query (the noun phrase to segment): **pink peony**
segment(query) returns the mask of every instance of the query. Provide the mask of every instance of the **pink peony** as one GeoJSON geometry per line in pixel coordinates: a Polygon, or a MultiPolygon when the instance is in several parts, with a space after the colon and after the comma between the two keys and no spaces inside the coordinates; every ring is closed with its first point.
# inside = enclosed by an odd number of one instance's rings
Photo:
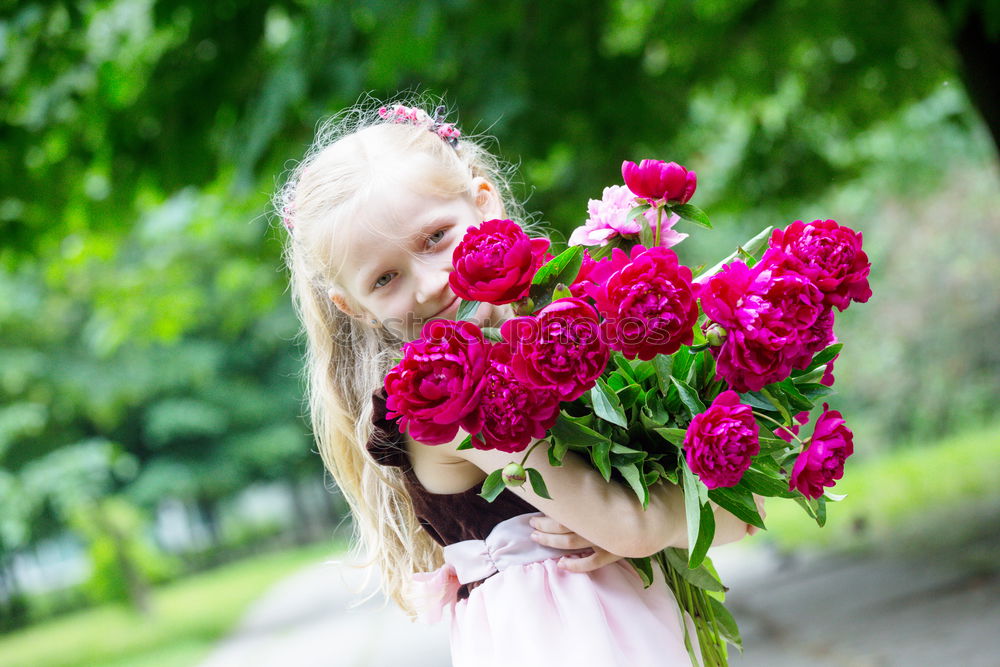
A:
{"type": "Polygon", "coordinates": [[[739,261],[726,265],[721,272],[711,277],[700,290],[701,306],[708,317],[725,328],[728,334],[722,346],[712,348],[717,362],[717,373],[738,391],[758,390],[766,385],[787,378],[793,368],[806,368],[814,355],[833,340],[833,315],[823,304],[823,295],[809,279],[790,268],[790,264],[773,251],[769,262],[761,262],[752,270],[739,261]]]}
{"type": "Polygon", "coordinates": [[[585,248],[582,253],[582,261],[581,266],[574,281],[568,286],[573,296],[583,298],[586,294],[587,290],[590,286],[603,284],[610,275],[614,272],[610,257],[604,257],[596,262],[585,248]]]}
{"type": "Polygon", "coordinates": [[[625,160],[622,165],[622,173],[626,186],[637,196],[654,202],[665,201],[682,204],[689,201],[695,191],[697,182],[695,173],[676,163],[645,159],[638,164],[625,160]]]}
{"type": "Polygon", "coordinates": [[[454,270],[449,277],[450,286],[455,294],[466,300],[488,302],[497,305],[513,302],[526,295],[536,272],[544,261],[544,257],[550,243],[547,239],[530,239],[517,224],[509,220],[486,220],[477,227],[470,227],[453,253],[454,270]]]}
{"type": "Polygon", "coordinates": [[[597,312],[583,299],[572,297],[557,300],[539,311],[537,316],[512,318],[501,325],[501,334],[514,350],[512,366],[518,379],[532,386],[551,389],[564,401],[574,400],[592,388],[605,368],[610,355],[609,349],[601,337],[597,312]]]}
{"type": "Polygon", "coordinates": [[[693,327],[699,315],[690,268],[679,264],[676,254],[671,250],[661,247],[646,248],[640,245],[632,247],[631,258],[618,248],[612,250],[611,269],[615,271],[603,284],[588,287],[587,292],[594,300],[605,320],[602,324],[602,330],[610,347],[621,352],[630,359],[650,360],[657,354],[672,354],[682,346],[693,343],[693,327]]]}
{"type": "Polygon", "coordinates": [[[479,403],[483,377],[487,369],[488,347],[479,328],[470,322],[435,319],[424,324],[419,339],[406,343],[403,348],[403,357],[385,378],[387,419],[399,419],[400,432],[407,432],[417,441],[431,445],[447,443],[454,439],[460,426],[469,433],[479,432],[483,421],[479,403]]]}
{"type": "Polygon", "coordinates": [[[489,366],[484,378],[481,404],[483,416],[482,441],[474,437],[472,442],[475,447],[481,449],[496,449],[510,453],[523,451],[534,438],[543,438],[558,418],[560,405],[557,394],[551,389],[534,387],[516,379],[512,365],[512,350],[507,344],[495,344],[490,347],[489,366]]]}
{"type": "Polygon", "coordinates": [[[776,436],[787,442],[792,442],[794,436],[798,436],[801,427],[808,423],[810,415],[808,411],[798,412],[794,417],[794,423],[789,427],[780,427],[773,430],[776,436]]]}
{"type": "MultiPolygon", "coordinates": [[[[629,220],[629,213],[638,203],[635,196],[628,188],[621,186],[604,187],[602,200],[588,200],[588,218],[584,225],[575,229],[569,239],[568,245],[603,246],[617,236],[639,236],[644,223],[640,220],[629,220]]],[[[678,215],[666,214],[661,216],[660,227],[660,246],[671,247],[689,236],[671,229],[680,219],[678,215]]],[[[643,213],[650,229],[655,229],[657,216],[655,208],[650,208],[643,213]]]]}
{"type": "Polygon", "coordinates": [[[753,416],[751,407],[740,403],[739,397],[735,391],[727,390],[717,396],[710,407],[706,411],[694,416],[686,431],[683,448],[688,466],[708,488],[729,487],[738,484],[744,473],[751,465],[752,459],[760,450],[758,435],[759,429],[753,416]]]}
{"type": "Polygon", "coordinates": [[[791,475],[789,489],[798,490],[808,498],[818,498],[824,494],[823,487],[831,487],[843,476],[845,460],[853,453],[853,432],[846,426],[840,411],[830,410],[828,404],[824,404],[822,414],[816,423],[813,435],[804,451],[797,458],[791,475]]]}
{"type": "Polygon", "coordinates": [[[807,224],[797,220],[783,230],[773,230],[769,247],[778,249],[795,260],[797,270],[811,279],[824,294],[826,305],[834,306],[842,311],[853,301],[865,303],[872,295],[868,280],[871,265],[862,247],[862,234],[831,220],[816,220],[807,224]]]}

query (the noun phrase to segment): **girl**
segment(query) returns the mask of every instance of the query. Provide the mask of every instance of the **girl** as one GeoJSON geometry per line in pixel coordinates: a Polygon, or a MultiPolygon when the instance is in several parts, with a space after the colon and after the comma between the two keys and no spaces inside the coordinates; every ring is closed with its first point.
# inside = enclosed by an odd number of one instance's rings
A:
{"type": "MultiPolygon", "coordinates": [[[[544,448],[536,448],[526,463],[543,470],[552,500],[540,498],[526,485],[488,503],[476,494],[487,474],[512,460],[505,452],[456,449],[466,433],[447,446],[418,445],[386,419],[382,384],[404,342],[418,337],[422,324],[433,318],[455,318],[459,301],[449,288],[452,252],[469,227],[491,218],[523,218],[495,158],[441,118],[442,106],[433,118],[418,108],[399,106],[353,109],[324,125],[315,144],[279,194],[277,205],[288,229],[286,253],[294,302],[307,338],[306,370],[310,413],[319,452],[353,511],[358,541],[382,571],[382,589],[406,611],[436,620],[443,608],[451,608],[451,643],[454,666],[491,667],[515,658],[523,665],[688,665],[678,605],[661,580],[646,590],[623,558],[648,556],[668,546],[686,546],[683,500],[677,487],[661,484],[652,489],[648,511],[644,511],[631,491],[604,478],[571,453],[559,469],[548,466],[544,448]]],[[[746,536],[748,525],[717,509],[716,545],[746,536]]],[[[513,315],[509,306],[482,305],[474,316],[480,326],[495,326],[513,315]]]]}

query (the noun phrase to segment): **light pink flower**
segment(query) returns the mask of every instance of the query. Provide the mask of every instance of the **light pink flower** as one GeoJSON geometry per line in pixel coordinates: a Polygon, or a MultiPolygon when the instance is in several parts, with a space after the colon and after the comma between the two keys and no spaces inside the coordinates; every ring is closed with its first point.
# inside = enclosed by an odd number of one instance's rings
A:
{"type": "MultiPolygon", "coordinates": [[[[584,225],[575,229],[570,236],[569,245],[602,246],[617,236],[638,236],[644,223],[640,220],[629,220],[628,213],[636,206],[640,204],[635,195],[626,187],[615,185],[604,188],[601,200],[590,199],[588,203],[588,218],[584,225]]],[[[660,246],[671,247],[689,236],[671,229],[680,219],[676,214],[663,214],[660,224],[660,246]]],[[[655,209],[651,208],[643,213],[650,228],[655,228],[657,213],[655,209]]]]}

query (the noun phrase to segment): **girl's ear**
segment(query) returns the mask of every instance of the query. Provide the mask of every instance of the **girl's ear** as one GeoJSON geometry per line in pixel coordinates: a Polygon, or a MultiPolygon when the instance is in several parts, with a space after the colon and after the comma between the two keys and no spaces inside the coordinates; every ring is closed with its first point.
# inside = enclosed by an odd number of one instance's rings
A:
{"type": "Polygon", "coordinates": [[[504,215],[503,205],[496,187],[491,182],[484,178],[480,177],[475,177],[472,182],[472,189],[475,205],[479,210],[483,220],[502,218],[504,215]]]}
{"type": "Polygon", "coordinates": [[[336,307],[350,317],[360,317],[349,305],[344,297],[334,288],[330,288],[328,292],[329,297],[336,307]]]}

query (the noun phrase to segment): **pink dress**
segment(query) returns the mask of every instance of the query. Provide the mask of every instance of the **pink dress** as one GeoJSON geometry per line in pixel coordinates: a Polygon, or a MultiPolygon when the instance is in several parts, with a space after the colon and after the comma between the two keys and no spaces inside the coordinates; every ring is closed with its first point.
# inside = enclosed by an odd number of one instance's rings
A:
{"type": "MultiPolygon", "coordinates": [[[[437,622],[449,616],[453,667],[558,667],[564,665],[615,667],[690,665],[678,605],[659,573],[653,585],[644,589],[640,577],[624,559],[589,573],[572,573],[557,566],[557,559],[571,552],[540,545],[532,540],[529,519],[542,514],[506,489],[492,504],[477,496],[478,487],[459,494],[431,494],[422,487],[410,468],[400,433],[384,417],[384,401],[376,394],[374,421],[383,433],[369,444],[369,451],[380,464],[401,466],[421,524],[443,546],[445,565],[433,572],[416,574],[409,595],[424,622],[437,622]]],[[[688,622],[691,641],[695,642],[694,628],[688,622]]]]}

